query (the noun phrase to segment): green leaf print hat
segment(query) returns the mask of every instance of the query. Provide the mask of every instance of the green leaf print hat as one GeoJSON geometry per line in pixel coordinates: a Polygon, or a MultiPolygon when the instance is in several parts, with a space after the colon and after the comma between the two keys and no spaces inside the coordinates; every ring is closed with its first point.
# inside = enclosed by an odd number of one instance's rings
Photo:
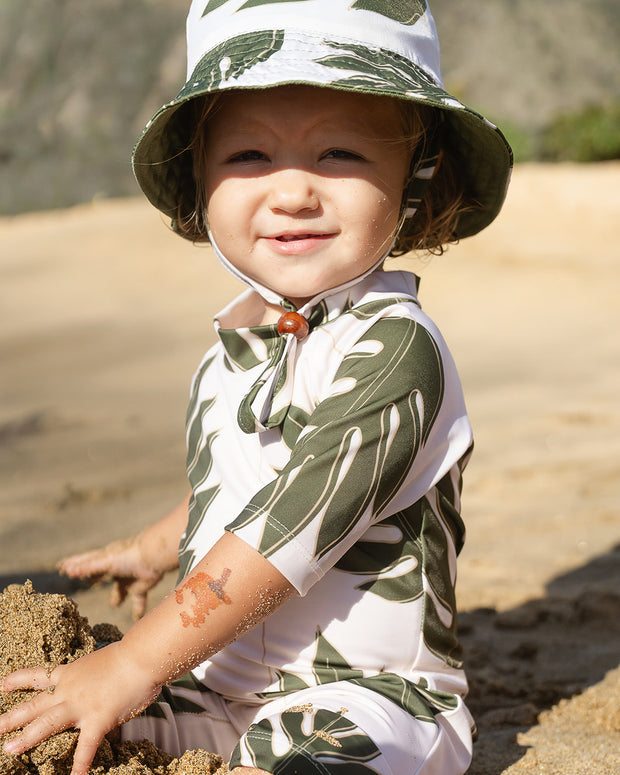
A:
{"type": "MultiPolygon", "coordinates": [[[[461,239],[481,231],[496,217],[504,200],[512,166],[512,150],[498,128],[445,91],[441,80],[439,45],[434,21],[426,0],[193,0],[187,19],[187,81],[177,96],[157,111],[140,136],[133,153],[133,169],[137,180],[150,202],[170,218],[175,229],[178,219],[190,213],[179,212],[179,202],[195,202],[195,191],[190,144],[193,120],[188,116],[189,103],[197,97],[232,89],[261,89],[288,84],[302,84],[395,97],[441,109],[444,117],[440,142],[448,144],[465,178],[468,198],[480,206],[460,215],[455,237],[461,239]]],[[[411,219],[430,173],[421,170],[412,180],[407,192],[406,215],[411,219]]]]}

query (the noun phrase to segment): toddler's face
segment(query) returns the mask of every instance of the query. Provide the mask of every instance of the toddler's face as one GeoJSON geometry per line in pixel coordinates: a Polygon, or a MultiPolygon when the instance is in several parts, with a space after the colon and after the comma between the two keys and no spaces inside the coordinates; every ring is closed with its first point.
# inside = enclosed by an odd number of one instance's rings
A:
{"type": "Polygon", "coordinates": [[[248,276],[294,302],[298,307],[320,292],[356,278],[370,268],[389,250],[398,221],[400,206],[412,152],[403,136],[402,119],[396,101],[371,96],[304,86],[293,86],[223,94],[214,114],[207,120],[206,139],[207,156],[203,169],[208,221],[215,242],[229,261],[248,276]]]}

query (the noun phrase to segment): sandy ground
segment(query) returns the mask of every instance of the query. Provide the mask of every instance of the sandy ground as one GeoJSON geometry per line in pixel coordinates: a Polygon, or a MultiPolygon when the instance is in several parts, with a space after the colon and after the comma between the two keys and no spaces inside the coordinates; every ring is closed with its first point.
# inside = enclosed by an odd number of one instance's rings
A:
{"type": "MultiPolygon", "coordinates": [[[[620,314],[620,163],[592,166],[523,166],[517,169],[505,209],[495,225],[420,268],[422,303],[443,329],[460,367],[477,440],[477,451],[467,473],[463,512],[470,532],[460,565],[459,588],[462,633],[471,683],[470,701],[481,730],[471,774],[480,775],[620,773],[620,314]]],[[[212,343],[211,317],[240,287],[216,265],[208,248],[194,248],[168,232],[157,212],[140,200],[97,202],[70,210],[0,219],[0,587],[30,577],[38,590],[70,592],[90,621],[129,625],[128,611],[108,609],[106,588],[87,590],[58,577],[54,569],[59,557],[135,532],[174,505],[185,493],[183,420],[189,379],[203,351],[212,343]]]]}

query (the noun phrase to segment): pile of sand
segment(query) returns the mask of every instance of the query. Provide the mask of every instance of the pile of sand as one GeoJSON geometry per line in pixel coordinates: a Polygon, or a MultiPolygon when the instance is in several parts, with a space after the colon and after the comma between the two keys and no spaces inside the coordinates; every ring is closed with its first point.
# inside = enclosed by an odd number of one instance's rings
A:
{"type": "MultiPolygon", "coordinates": [[[[116,627],[103,624],[90,627],[86,618],[81,616],[75,603],[62,594],[43,594],[35,592],[31,582],[27,581],[24,585],[9,585],[0,596],[0,678],[17,669],[49,664],[51,670],[56,665],[68,663],[94,650],[96,646],[119,639],[122,635],[116,627]]],[[[100,746],[90,771],[94,775],[222,775],[229,770],[219,756],[202,750],[188,751],[179,760],[156,748],[150,741],[115,743],[105,740],[100,746]]],[[[24,754],[14,756],[5,754],[0,747],[0,775],[69,775],[78,732],[69,729],[54,736],[24,754]]],[[[35,692],[16,691],[11,693],[0,693],[0,713],[4,713],[15,705],[30,698],[35,692]]],[[[13,734],[0,736],[0,746],[13,734]]]]}

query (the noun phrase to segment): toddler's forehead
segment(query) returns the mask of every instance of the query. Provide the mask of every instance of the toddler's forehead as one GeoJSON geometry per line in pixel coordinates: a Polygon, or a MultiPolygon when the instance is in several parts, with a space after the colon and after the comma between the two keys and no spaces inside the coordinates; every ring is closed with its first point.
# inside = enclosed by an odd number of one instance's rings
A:
{"type": "Polygon", "coordinates": [[[401,101],[393,98],[304,85],[293,85],[253,90],[234,90],[220,93],[210,121],[206,122],[207,131],[215,124],[220,128],[227,127],[241,133],[264,127],[292,127],[301,125],[313,129],[337,129],[344,132],[359,133],[369,137],[404,137],[406,123],[403,119],[407,109],[401,101]]]}

